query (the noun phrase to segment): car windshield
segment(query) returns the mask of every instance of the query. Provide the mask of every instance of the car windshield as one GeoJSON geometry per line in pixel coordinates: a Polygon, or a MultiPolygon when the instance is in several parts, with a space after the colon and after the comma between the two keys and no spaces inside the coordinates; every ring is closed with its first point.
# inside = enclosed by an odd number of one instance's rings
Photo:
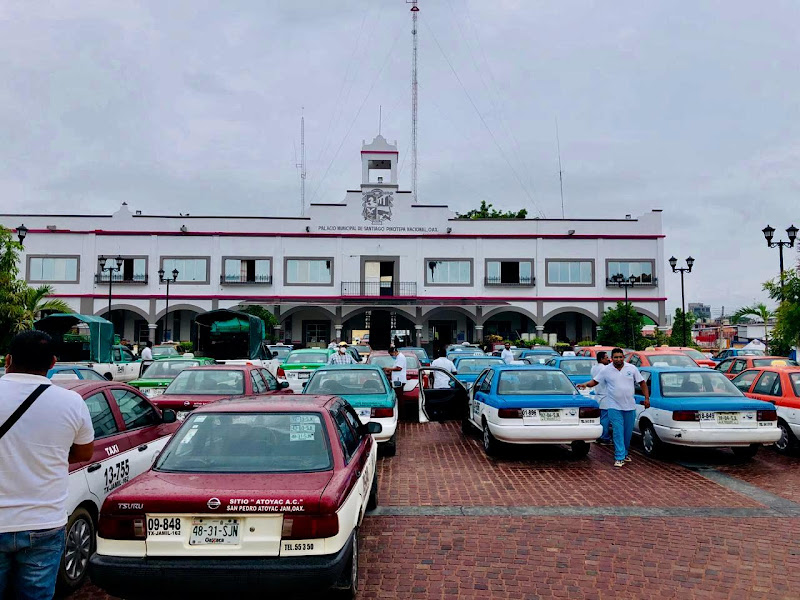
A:
{"type": "Polygon", "coordinates": [[[178,356],[179,354],[175,346],[170,345],[168,346],[153,346],[152,351],[153,356],[178,356]]]}
{"type": "Polygon", "coordinates": [[[401,349],[402,352],[406,354],[411,354],[415,355],[420,362],[423,360],[427,360],[428,356],[425,350],[421,348],[410,348],[406,349],[401,349]]]}
{"type": "Polygon", "coordinates": [[[753,367],[787,366],[798,366],[798,363],[796,361],[786,358],[775,359],[774,357],[770,359],[753,359],[753,367]]]}
{"type": "Polygon", "coordinates": [[[795,373],[791,373],[789,376],[796,396],[800,397],[800,371],[795,373]]]}
{"type": "Polygon", "coordinates": [[[244,381],[243,372],[239,370],[207,369],[200,370],[185,370],[179,373],[165,391],[165,395],[178,394],[209,395],[231,395],[244,394],[244,381]]]}
{"type": "Polygon", "coordinates": [[[743,349],[738,351],[738,355],[751,356],[765,356],[764,351],[755,349],[743,349]]]}
{"type": "Polygon", "coordinates": [[[656,356],[652,355],[648,357],[651,365],[656,366],[683,367],[694,367],[698,365],[688,356],[684,354],[660,354],[656,356]]]}
{"type": "Polygon", "coordinates": [[[567,394],[572,395],[577,393],[576,388],[562,371],[517,370],[519,371],[501,371],[497,393],[503,395],[558,395],[567,394]]]}
{"type": "Polygon", "coordinates": [[[590,360],[562,360],[560,363],[559,368],[564,371],[567,375],[578,376],[591,376],[591,370],[595,362],[590,360]]]}
{"type": "Polygon", "coordinates": [[[723,397],[743,397],[742,393],[725,375],[717,371],[709,370],[705,372],[690,372],[660,373],[659,378],[662,397],[686,397],[690,396],[723,397]]]}
{"type": "Polygon", "coordinates": [[[80,374],[84,380],[93,380],[106,381],[106,378],[101,375],[92,369],[79,369],[80,374]]]}
{"type": "Polygon", "coordinates": [[[704,361],[708,360],[708,357],[699,351],[694,349],[687,349],[681,351],[688,356],[695,360],[704,360],[704,361]]]}
{"type": "MultiPolygon", "coordinates": [[[[394,366],[395,362],[395,359],[389,355],[380,355],[378,356],[370,355],[369,363],[374,364],[381,367],[381,368],[394,366]]],[[[414,355],[403,353],[406,358],[406,369],[419,369],[420,365],[418,359],[414,355]]]]}
{"type": "Polygon", "coordinates": [[[160,456],[154,468],[160,471],[210,473],[278,473],[328,470],[332,468],[332,459],[322,416],[316,413],[218,413],[214,414],[192,414],[174,436],[160,456]]]}
{"type": "Polygon", "coordinates": [[[200,361],[182,360],[171,360],[167,359],[152,363],[144,372],[143,378],[160,379],[174,379],[180,372],[189,367],[195,367],[200,365],[200,361]]]}
{"type": "Polygon", "coordinates": [[[276,358],[282,360],[286,358],[290,354],[291,350],[288,346],[268,346],[270,352],[277,354],[276,358]]]}
{"type": "Polygon", "coordinates": [[[484,369],[493,365],[503,364],[503,360],[498,357],[477,357],[475,358],[463,358],[458,361],[457,366],[457,370],[459,374],[476,374],[482,372],[484,369]]]}
{"type": "Polygon", "coordinates": [[[325,364],[328,360],[328,353],[324,352],[310,352],[306,353],[290,353],[284,364],[290,365],[309,364],[325,364]]]}
{"type": "Polygon", "coordinates": [[[368,354],[372,351],[371,350],[370,346],[366,345],[354,345],[356,346],[352,346],[357,350],[359,354],[368,354]]]}
{"type": "Polygon", "coordinates": [[[306,394],[366,395],[371,394],[382,394],[388,392],[385,382],[385,377],[381,371],[369,369],[323,369],[317,370],[302,392],[306,394]]]}

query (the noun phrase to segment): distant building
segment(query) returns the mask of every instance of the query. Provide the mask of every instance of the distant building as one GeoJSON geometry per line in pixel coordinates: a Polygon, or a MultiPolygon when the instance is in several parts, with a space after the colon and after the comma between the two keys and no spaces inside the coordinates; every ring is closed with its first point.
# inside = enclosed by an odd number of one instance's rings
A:
{"type": "Polygon", "coordinates": [[[688,311],[694,314],[697,319],[704,320],[711,320],[711,306],[706,304],[698,303],[688,303],[688,311]]]}

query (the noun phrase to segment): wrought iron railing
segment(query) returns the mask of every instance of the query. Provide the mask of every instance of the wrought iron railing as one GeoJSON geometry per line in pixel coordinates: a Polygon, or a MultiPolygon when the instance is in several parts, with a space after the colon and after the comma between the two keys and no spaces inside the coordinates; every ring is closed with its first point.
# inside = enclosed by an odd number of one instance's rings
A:
{"type": "MultiPolygon", "coordinates": [[[[112,273],[112,283],[129,284],[148,284],[148,274],[141,274],[130,276],[126,276],[120,273],[112,273]]],[[[109,283],[109,274],[106,272],[95,274],[95,282],[99,284],[105,283],[105,284],[109,283]]]]}
{"type": "Polygon", "coordinates": [[[505,281],[498,277],[486,277],[484,281],[485,286],[512,287],[530,287],[535,285],[535,277],[519,277],[517,281],[505,281]]]}
{"type": "Polygon", "coordinates": [[[358,281],[356,282],[342,282],[341,287],[341,296],[348,296],[404,297],[417,297],[417,282],[392,282],[358,281]]]}
{"type": "MultiPolygon", "coordinates": [[[[632,287],[656,287],[658,282],[657,278],[653,278],[649,281],[635,281],[631,282],[628,280],[623,280],[623,287],[626,285],[632,287]]],[[[608,277],[606,280],[606,287],[620,287],[617,281],[608,277]]]]}
{"type": "Polygon", "coordinates": [[[220,282],[223,286],[227,284],[234,285],[268,285],[272,283],[272,278],[268,275],[264,275],[252,277],[244,276],[222,275],[220,277],[220,282]]]}

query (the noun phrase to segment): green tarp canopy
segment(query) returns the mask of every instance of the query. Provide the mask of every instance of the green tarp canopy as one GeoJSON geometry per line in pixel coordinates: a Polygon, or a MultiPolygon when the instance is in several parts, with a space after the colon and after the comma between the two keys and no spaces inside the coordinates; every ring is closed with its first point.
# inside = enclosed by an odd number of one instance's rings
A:
{"type": "Polygon", "coordinates": [[[240,359],[259,359],[264,358],[263,343],[265,336],[265,329],[263,319],[241,312],[225,309],[207,311],[197,316],[195,320],[198,330],[198,350],[207,356],[217,359],[227,360],[240,359]]]}
{"type": "Polygon", "coordinates": [[[35,329],[45,332],[53,338],[56,344],[57,356],[62,361],[89,360],[102,363],[110,363],[112,346],[114,339],[113,323],[101,317],[87,315],[58,313],[41,319],[34,324],[35,329]],[[88,327],[90,336],[88,345],[81,342],[65,342],[64,337],[73,327],[84,322],[88,327]]]}

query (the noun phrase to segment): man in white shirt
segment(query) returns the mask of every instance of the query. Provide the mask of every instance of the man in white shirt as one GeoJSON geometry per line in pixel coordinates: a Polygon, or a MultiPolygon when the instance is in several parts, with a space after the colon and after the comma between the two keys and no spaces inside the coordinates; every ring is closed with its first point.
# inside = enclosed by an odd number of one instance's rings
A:
{"type": "Polygon", "coordinates": [[[6,374],[0,380],[0,454],[0,599],[10,587],[16,588],[17,597],[35,600],[50,600],[54,594],[57,576],[65,546],[65,526],[67,522],[68,473],[69,463],[87,461],[92,458],[94,430],[87,406],[79,394],[51,384],[45,375],[55,362],[53,342],[47,334],[37,331],[27,331],[15,337],[5,358],[6,374]]]}
{"type": "Polygon", "coordinates": [[[145,348],[141,351],[141,357],[142,361],[153,361],[152,348],[152,342],[148,341],[145,348]]]}
{"type": "Polygon", "coordinates": [[[501,353],[501,357],[505,364],[511,364],[514,359],[513,354],[510,348],[510,343],[506,342],[503,350],[501,353]]]}
{"type": "MultiPolygon", "coordinates": [[[[595,394],[601,410],[601,416],[600,420],[603,428],[601,437],[597,440],[600,445],[609,445],[613,443],[609,435],[609,426],[608,409],[606,397],[605,383],[600,383],[597,387],[595,394]]],[[[596,363],[591,370],[591,375],[593,379],[602,368],[611,363],[610,359],[606,351],[598,351],[596,357],[596,363]]]]}
{"type": "Polygon", "coordinates": [[[393,385],[397,387],[401,387],[405,385],[407,381],[407,361],[405,356],[397,350],[396,346],[391,346],[388,351],[390,355],[395,361],[393,367],[386,367],[384,370],[391,378],[393,385]]]}
{"type": "MultiPolygon", "coordinates": [[[[437,351],[438,357],[431,363],[431,367],[440,368],[445,370],[454,375],[457,373],[454,363],[447,358],[443,348],[437,351]]],[[[433,371],[434,381],[433,389],[450,389],[450,379],[446,374],[439,371],[433,371]]]]}
{"type": "Polygon", "coordinates": [[[590,381],[585,384],[578,384],[578,389],[591,388],[602,383],[606,385],[606,399],[609,417],[615,449],[615,467],[622,467],[626,462],[630,462],[629,452],[636,412],[634,394],[636,383],[640,384],[644,400],[644,408],[649,408],[650,404],[648,387],[638,369],[630,363],[625,363],[622,349],[614,348],[611,355],[613,364],[605,366],[596,373],[590,381]]]}

